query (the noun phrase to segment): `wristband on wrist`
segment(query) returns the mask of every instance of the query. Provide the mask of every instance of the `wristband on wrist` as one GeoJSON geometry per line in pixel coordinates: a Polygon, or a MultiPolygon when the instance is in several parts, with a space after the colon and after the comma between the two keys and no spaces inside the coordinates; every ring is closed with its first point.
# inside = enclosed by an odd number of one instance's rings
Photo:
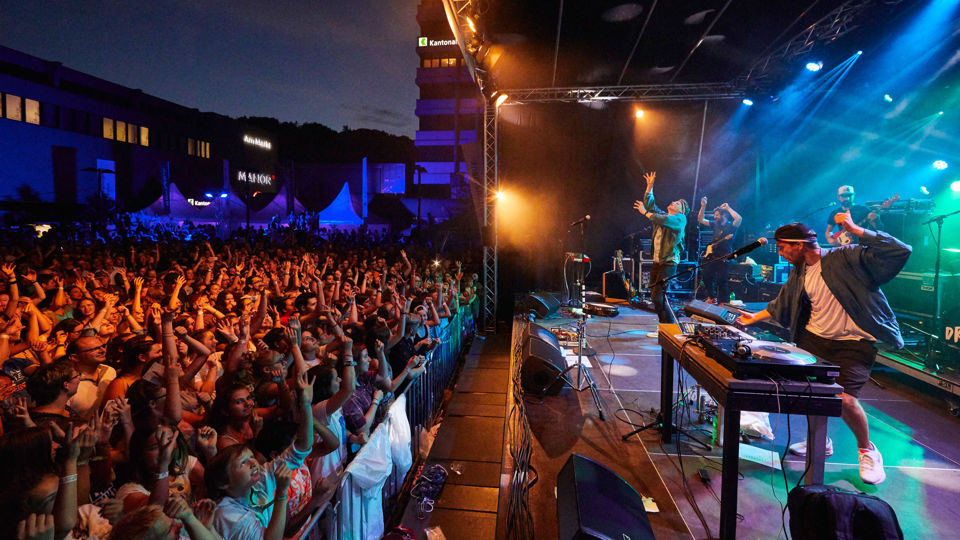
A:
{"type": "Polygon", "coordinates": [[[71,475],[66,475],[60,478],[60,484],[63,485],[73,483],[77,481],[77,474],[69,474],[71,475]]]}
{"type": "Polygon", "coordinates": [[[13,280],[8,280],[7,284],[17,284],[17,280],[15,279],[11,279],[13,280]]]}
{"type": "Polygon", "coordinates": [[[163,471],[165,472],[154,474],[154,479],[157,480],[161,480],[168,477],[169,475],[168,471],[163,471]]]}

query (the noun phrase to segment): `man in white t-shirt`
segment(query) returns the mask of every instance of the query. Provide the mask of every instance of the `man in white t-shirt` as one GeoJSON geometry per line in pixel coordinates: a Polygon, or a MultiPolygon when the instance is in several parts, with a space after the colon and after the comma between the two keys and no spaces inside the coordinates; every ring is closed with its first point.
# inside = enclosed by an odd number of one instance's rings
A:
{"type": "Polygon", "coordinates": [[[106,345],[98,336],[87,336],[79,338],[68,346],[66,352],[80,376],[77,392],[70,398],[67,404],[79,417],[90,418],[98,410],[107,387],[117,377],[116,370],[104,363],[106,356],[106,345]]]}
{"type": "MultiPolygon", "coordinates": [[[[783,326],[790,329],[791,337],[801,348],[840,367],[840,375],[836,382],[845,389],[841,395],[843,403],[842,418],[857,438],[861,480],[876,485],[885,479],[881,454],[870,439],[867,417],[858,399],[861,388],[867,382],[876,354],[875,342],[879,340],[898,348],[904,346],[896,319],[880,288],[900,271],[909,257],[911,248],[886,233],[867,230],[853,222],[849,213],[839,213],[835,222],[860,240],[859,244],[821,250],[815,231],[801,223],[792,223],[776,229],[775,238],[780,254],[794,265],[790,276],[775,299],[761,312],[740,317],[739,322],[746,325],[773,317],[783,326]]],[[[802,455],[806,454],[806,441],[790,447],[791,452],[802,455]]],[[[826,455],[833,454],[832,443],[828,438],[826,455]]]]}

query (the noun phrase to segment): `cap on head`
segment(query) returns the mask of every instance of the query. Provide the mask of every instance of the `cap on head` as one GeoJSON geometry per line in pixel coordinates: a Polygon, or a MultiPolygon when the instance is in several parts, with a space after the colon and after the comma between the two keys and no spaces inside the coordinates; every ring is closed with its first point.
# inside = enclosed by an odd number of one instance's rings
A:
{"type": "Polygon", "coordinates": [[[855,192],[853,186],[849,185],[843,185],[838,188],[837,195],[844,195],[848,194],[852,196],[855,192]]]}
{"type": "Polygon", "coordinates": [[[782,226],[777,229],[774,236],[776,241],[789,242],[817,242],[817,235],[815,231],[802,223],[794,222],[782,226]]]}

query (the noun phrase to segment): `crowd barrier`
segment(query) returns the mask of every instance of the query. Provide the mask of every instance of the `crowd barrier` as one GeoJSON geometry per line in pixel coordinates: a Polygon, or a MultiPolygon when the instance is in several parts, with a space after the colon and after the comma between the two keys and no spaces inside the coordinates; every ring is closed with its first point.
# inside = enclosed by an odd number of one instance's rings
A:
{"type": "Polygon", "coordinates": [[[444,400],[444,394],[455,372],[457,361],[475,330],[476,311],[478,304],[475,300],[461,309],[435,334],[442,342],[432,353],[426,372],[401,392],[391,404],[380,424],[375,428],[366,444],[355,454],[342,475],[337,494],[332,501],[320,506],[292,538],[307,540],[373,540],[382,537],[385,527],[384,502],[398,495],[411,468],[420,452],[422,442],[421,431],[429,428],[432,420],[444,400]]]}

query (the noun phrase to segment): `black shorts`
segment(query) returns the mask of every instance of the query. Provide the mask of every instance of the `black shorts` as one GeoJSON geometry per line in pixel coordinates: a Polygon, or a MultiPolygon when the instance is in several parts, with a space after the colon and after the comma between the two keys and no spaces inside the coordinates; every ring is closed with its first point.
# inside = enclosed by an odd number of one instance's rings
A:
{"type": "Polygon", "coordinates": [[[804,330],[798,335],[797,346],[825,361],[840,366],[840,375],[835,382],[844,388],[844,393],[858,398],[861,389],[869,379],[870,371],[876,359],[876,351],[875,342],[868,340],[834,340],[826,339],[804,330]]]}

